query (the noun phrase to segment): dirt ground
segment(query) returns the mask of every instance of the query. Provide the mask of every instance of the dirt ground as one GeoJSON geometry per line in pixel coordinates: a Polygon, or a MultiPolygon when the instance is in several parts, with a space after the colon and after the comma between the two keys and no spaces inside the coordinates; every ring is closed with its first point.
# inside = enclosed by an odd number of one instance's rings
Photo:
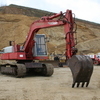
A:
{"type": "Polygon", "coordinates": [[[4,75],[0,74],[0,100],[100,100],[100,66],[96,66],[95,65],[93,74],[88,88],[84,87],[85,88],[78,87],[80,88],[71,88],[72,81],[72,77],[71,72],[69,68],[55,68],[54,71],[55,71],[52,77],[33,76],[27,76],[23,78],[16,78],[12,76],[4,75]]]}

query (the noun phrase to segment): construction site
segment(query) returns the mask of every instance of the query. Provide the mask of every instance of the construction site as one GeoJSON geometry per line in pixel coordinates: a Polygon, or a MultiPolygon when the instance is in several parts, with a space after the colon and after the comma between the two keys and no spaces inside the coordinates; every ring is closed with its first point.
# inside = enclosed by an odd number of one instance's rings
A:
{"type": "Polygon", "coordinates": [[[37,9],[20,6],[11,4],[12,5],[0,7],[0,65],[0,100],[100,100],[100,72],[99,74],[100,66],[100,57],[99,59],[100,51],[100,45],[99,47],[100,39],[100,24],[87,21],[81,19],[73,18],[71,10],[68,10],[64,13],[61,12],[57,14],[50,12],[37,9]]]}

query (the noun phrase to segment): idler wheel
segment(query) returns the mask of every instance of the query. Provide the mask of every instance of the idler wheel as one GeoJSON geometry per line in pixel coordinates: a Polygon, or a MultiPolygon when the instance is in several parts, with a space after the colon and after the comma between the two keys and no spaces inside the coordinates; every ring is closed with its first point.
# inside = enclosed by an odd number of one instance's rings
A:
{"type": "Polygon", "coordinates": [[[51,76],[54,72],[54,68],[52,64],[43,64],[42,74],[45,76],[51,76]]]}

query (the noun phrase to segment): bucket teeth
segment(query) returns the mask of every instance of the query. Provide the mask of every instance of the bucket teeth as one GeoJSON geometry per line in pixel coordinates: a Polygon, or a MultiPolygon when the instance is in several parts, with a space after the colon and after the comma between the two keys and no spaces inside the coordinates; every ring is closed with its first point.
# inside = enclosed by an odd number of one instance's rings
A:
{"type": "Polygon", "coordinates": [[[88,87],[89,83],[88,81],[86,84],[86,87],[88,87]]]}
{"type": "Polygon", "coordinates": [[[77,87],[79,87],[80,83],[77,83],[77,87]]]}
{"type": "Polygon", "coordinates": [[[74,88],[75,84],[74,82],[72,85],[72,88],[74,88]]]}
{"type": "MultiPolygon", "coordinates": [[[[89,82],[84,82],[80,83],[81,82],[77,83],[77,86],[76,85],[77,89],[80,85],[81,83],[81,87],[84,87],[85,83],[86,83],[86,87],[88,87],[89,83],[89,82]]],[[[72,88],[74,88],[76,84],[76,83],[73,83],[72,86],[72,88]]]]}
{"type": "Polygon", "coordinates": [[[81,86],[82,87],[84,87],[85,82],[83,82],[81,86]]]}
{"type": "Polygon", "coordinates": [[[93,70],[93,64],[92,59],[86,56],[80,55],[73,55],[75,56],[71,56],[73,57],[67,61],[67,65],[70,67],[72,74],[73,78],[73,82],[72,87],[73,89],[75,85],[77,82],[77,87],[81,86],[80,85],[80,83],[82,83],[81,87],[84,87],[85,81],[86,83],[86,87],[88,87],[89,83],[93,70]]]}

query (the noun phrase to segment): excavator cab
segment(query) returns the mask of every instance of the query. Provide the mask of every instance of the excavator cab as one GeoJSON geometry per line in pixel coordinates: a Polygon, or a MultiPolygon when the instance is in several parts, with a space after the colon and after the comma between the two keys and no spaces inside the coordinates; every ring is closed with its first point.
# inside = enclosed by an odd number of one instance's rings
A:
{"type": "Polygon", "coordinates": [[[36,34],[34,39],[35,41],[35,45],[32,50],[33,54],[33,57],[36,59],[48,59],[47,52],[46,38],[45,34],[36,34]]]}

